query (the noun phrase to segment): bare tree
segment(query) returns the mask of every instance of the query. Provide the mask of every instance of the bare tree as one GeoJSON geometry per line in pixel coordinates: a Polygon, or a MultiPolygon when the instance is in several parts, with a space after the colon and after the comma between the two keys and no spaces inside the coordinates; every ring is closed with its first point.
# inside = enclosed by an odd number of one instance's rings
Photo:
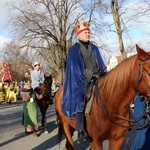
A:
{"type": "Polygon", "coordinates": [[[28,56],[27,52],[22,50],[21,52],[19,45],[19,44],[14,42],[13,40],[10,44],[6,44],[3,51],[4,51],[4,54],[3,61],[6,61],[8,63],[10,71],[12,78],[12,80],[16,81],[29,80],[30,80],[30,72],[32,69],[32,64],[30,58],[32,57],[28,57],[28,56]]]}
{"type": "MultiPolygon", "coordinates": [[[[136,29],[136,33],[138,31],[138,27],[140,33],[140,29],[139,27],[141,27],[145,21],[144,19],[143,21],[143,15],[149,18],[148,10],[149,10],[148,4],[148,0],[138,0],[133,2],[128,0],[119,0],[121,1],[116,0],[112,0],[108,1],[104,0],[100,3],[99,8],[101,8],[102,13],[99,15],[103,15],[103,18],[107,17],[106,23],[105,20],[104,18],[102,23],[101,24],[105,29],[106,33],[109,32],[109,36],[111,36],[111,33],[114,35],[116,34],[118,38],[118,42],[116,42],[116,36],[113,36],[114,40],[109,40],[113,42],[111,45],[113,48],[113,50],[115,46],[116,48],[119,47],[118,51],[120,51],[120,52],[125,59],[126,57],[126,53],[129,52],[133,51],[135,47],[135,41],[131,33],[136,29]],[[115,42],[116,45],[113,44],[114,42],[115,40],[115,42]],[[113,47],[112,45],[114,45],[114,47],[113,47]],[[117,44],[118,46],[116,47],[117,44]]],[[[141,37],[141,41],[142,43],[142,39],[141,37]]],[[[108,44],[108,48],[110,48],[109,46],[108,44]]],[[[107,42],[106,40],[106,42],[105,45],[107,42]]]]}
{"type": "MultiPolygon", "coordinates": [[[[61,74],[61,80],[63,77],[63,71],[65,64],[69,47],[71,46],[73,41],[75,42],[74,33],[74,26],[80,21],[82,20],[91,21],[93,9],[85,10],[82,6],[83,0],[30,0],[26,1],[20,1],[20,3],[11,3],[11,6],[14,12],[15,9],[15,16],[14,13],[11,20],[15,28],[14,32],[19,41],[22,48],[28,50],[29,53],[34,53],[36,57],[39,56],[44,58],[46,66],[49,66],[50,70],[56,71],[61,74]]],[[[92,8],[94,8],[94,4],[93,2],[92,8]]]]}
{"type": "Polygon", "coordinates": [[[120,15],[119,10],[118,0],[111,0],[111,10],[114,22],[116,28],[117,36],[118,34],[119,48],[121,53],[124,58],[126,58],[126,53],[124,47],[123,39],[122,36],[122,32],[121,19],[120,15]]]}

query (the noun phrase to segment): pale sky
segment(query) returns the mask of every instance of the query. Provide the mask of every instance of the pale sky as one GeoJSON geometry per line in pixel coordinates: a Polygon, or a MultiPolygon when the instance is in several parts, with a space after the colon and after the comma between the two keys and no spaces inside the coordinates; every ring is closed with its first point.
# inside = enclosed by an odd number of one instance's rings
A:
{"type": "Polygon", "coordinates": [[[7,25],[7,23],[9,19],[9,11],[8,13],[7,8],[5,4],[10,1],[8,0],[0,0],[0,48],[2,48],[4,43],[7,42],[9,42],[11,39],[11,35],[10,30],[7,25]]]}
{"type": "MultiPolygon", "coordinates": [[[[138,44],[143,48],[147,48],[147,50],[150,50],[150,43],[148,46],[149,41],[150,29],[150,24],[149,19],[150,21],[150,15],[148,18],[147,16],[145,17],[143,16],[140,21],[141,21],[140,24],[137,24],[136,29],[134,28],[130,30],[128,30],[128,32],[126,36],[124,36],[124,42],[126,47],[132,43],[133,45],[138,44]]],[[[0,50],[2,49],[3,45],[5,42],[9,42],[11,40],[11,36],[10,27],[8,29],[7,25],[8,25],[7,23],[9,19],[9,15],[10,13],[8,10],[8,6],[5,6],[5,3],[10,2],[10,0],[0,0],[0,50]]],[[[142,11],[144,7],[145,10],[145,5],[139,2],[136,6],[134,2],[140,1],[138,0],[131,0],[124,8],[124,9],[126,8],[129,17],[135,13],[134,7],[135,8],[139,7],[139,11],[142,11]],[[132,8],[132,10],[130,9],[129,13],[127,8],[132,8]]],[[[116,35],[115,35],[111,32],[109,32],[105,34],[107,34],[107,38],[104,37],[104,39],[108,46],[110,43],[110,50],[113,49],[119,49],[116,47],[116,43],[118,43],[118,39],[116,35]]],[[[113,22],[112,21],[112,15],[105,17],[103,21],[113,22]]],[[[132,22],[128,24],[128,26],[132,26],[133,23],[135,26],[135,22],[132,22]]],[[[113,56],[113,52],[109,54],[113,56]]],[[[116,53],[116,55],[120,55],[118,54],[116,53]]],[[[15,2],[17,1],[15,0],[14,0],[15,2]]],[[[148,12],[149,14],[150,12],[150,11],[148,12]]],[[[127,15],[126,16],[127,18],[127,15]]]]}

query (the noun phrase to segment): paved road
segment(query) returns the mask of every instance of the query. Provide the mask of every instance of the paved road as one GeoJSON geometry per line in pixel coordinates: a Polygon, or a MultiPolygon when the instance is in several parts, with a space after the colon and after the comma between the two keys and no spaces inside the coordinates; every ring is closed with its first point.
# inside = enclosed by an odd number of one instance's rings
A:
{"type": "MultiPolygon", "coordinates": [[[[39,115],[39,130],[38,134],[40,135],[39,137],[35,137],[31,134],[27,134],[24,132],[24,128],[21,123],[22,117],[22,106],[23,106],[21,101],[20,100],[18,105],[11,104],[11,105],[6,104],[0,105],[0,150],[48,150],[58,150],[57,139],[57,132],[58,126],[55,122],[55,118],[56,118],[54,106],[49,106],[47,113],[47,119],[48,125],[47,123],[49,133],[47,134],[43,133],[42,130],[40,123],[40,112],[39,115]]],[[[75,141],[75,149],[80,150],[89,150],[89,144],[77,144],[75,141]]],[[[60,147],[60,150],[63,150],[65,147],[65,140],[63,136],[63,140],[60,147]]],[[[74,139],[76,139],[76,134],[75,132],[74,139]]]]}
{"type": "MultiPolygon", "coordinates": [[[[49,106],[48,110],[47,111],[47,124],[49,133],[47,134],[43,133],[42,130],[40,122],[41,118],[40,111],[39,114],[39,137],[35,137],[31,134],[27,134],[24,132],[24,128],[21,123],[22,117],[22,108],[23,106],[22,101],[19,101],[18,105],[10,104],[12,105],[6,104],[0,105],[0,150],[49,150],[58,150],[59,148],[57,144],[57,132],[58,126],[55,122],[56,116],[54,106],[49,106]]],[[[76,141],[76,131],[74,135],[75,145],[75,150],[90,150],[89,143],[85,144],[77,144],[76,141]]],[[[65,147],[65,138],[64,136],[60,146],[60,150],[63,150],[65,147]]],[[[106,141],[103,146],[105,150],[109,149],[108,148],[108,142],[106,141]]],[[[128,144],[127,146],[126,144],[122,150],[129,150],[128,144]]],[[[129,142],[131,141],[130,139],[129,142]]]]}

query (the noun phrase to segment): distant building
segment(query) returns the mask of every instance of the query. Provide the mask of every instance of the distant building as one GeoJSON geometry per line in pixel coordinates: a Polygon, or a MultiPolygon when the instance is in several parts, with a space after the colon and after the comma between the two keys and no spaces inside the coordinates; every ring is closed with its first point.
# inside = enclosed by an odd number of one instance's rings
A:
{"type": "Polygon", "coordinates": [[[137,54],[137,52],[133,52],[131,53],[127,53],[127,58],[128,58],[136,54],[137,54]]]}
{"type": "MultiPolygon", "coordinates": [[[[107,71],[109,71],[118,65],[122,60],[122,56],[110,56],[108,63],[106,66],[107,67],[107,71]]],[[[133,52],[131,53],[127,53],[127,58],[128,58],[136,54],[137,54],[137,52],[133,52]]]]}
{"type": "Polygon", "coordinates": [[[106,64],[107,70],[108,71],[109,71],[114,68],[114,67],[118,65],[118,63],[120,63],[122,59],[122,57],[120,56],[111,56],[109,59],[109,61],[107,65],[106,64]]]}

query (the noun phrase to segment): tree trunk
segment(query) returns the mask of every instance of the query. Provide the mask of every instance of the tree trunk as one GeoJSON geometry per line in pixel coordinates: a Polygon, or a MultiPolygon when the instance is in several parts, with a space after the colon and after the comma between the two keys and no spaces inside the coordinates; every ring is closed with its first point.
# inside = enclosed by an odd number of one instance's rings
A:
{"type": "Polygon", "coordinates": [[[120,51],[124,59],[125,57],[126,59],[126,53],[124,49],[123,39],[122,36],[122,32],[120,18],[119,9],[118,4],[118,0],[111,0],[111,9],[113,18],[117,33],[118,36],[119,46],[120,51]]]}

